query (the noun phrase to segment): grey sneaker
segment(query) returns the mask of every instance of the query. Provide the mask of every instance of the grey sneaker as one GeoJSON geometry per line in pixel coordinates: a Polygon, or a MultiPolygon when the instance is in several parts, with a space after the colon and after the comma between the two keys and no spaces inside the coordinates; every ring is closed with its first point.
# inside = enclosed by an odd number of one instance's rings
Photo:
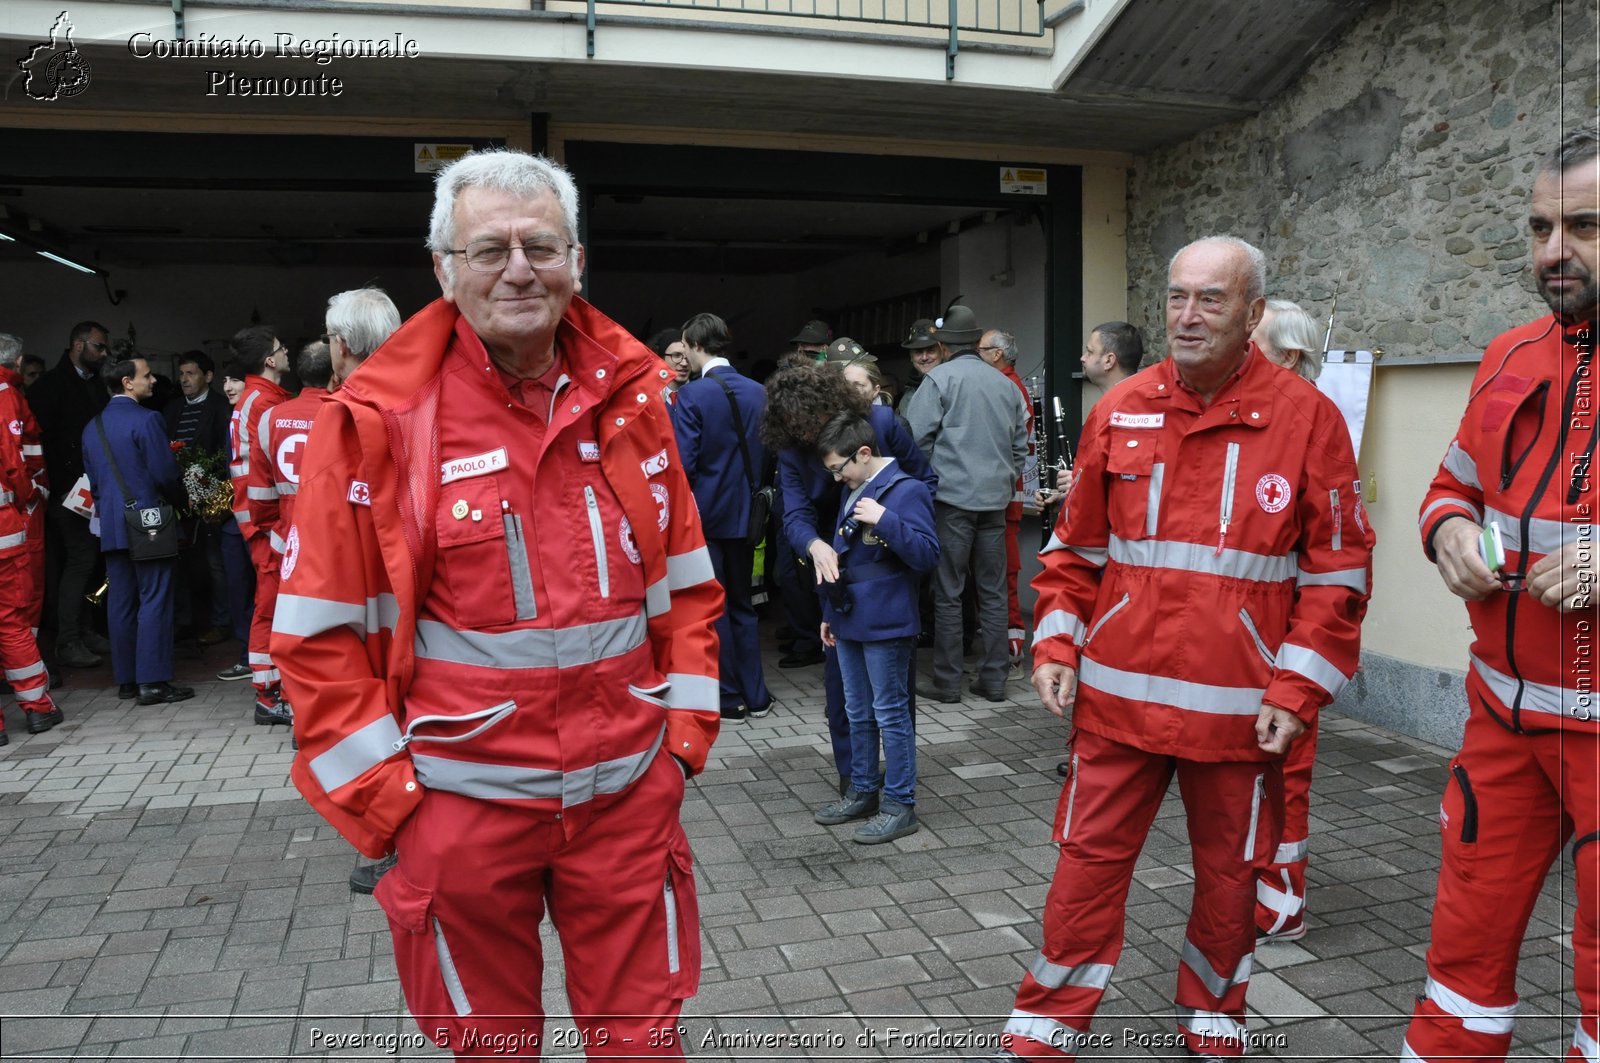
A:
{"type": "Polygon", "coordinates": [[[886,800],[880,804],[877,814],[857,829],[851,838],[854,842],[862,844],[881,844],[918,832],[919,826],[913,806],[886,800]]]}
{"type": "Polygon", "coordinates": [[[847,791],[840,800],[826,804],[815,813],[814,822],[824,825],[836,825],[871,816],[879,809],[879,792],[860,793],[852,789],[847,791]]]}
{"type": "Polygon", "coordinates": [[[91,651],[83,642],[71,642],[57,646],[57,662],[65,667],[78,668],[85,668],[99,666],[102,662],[102,657],[91,651]]]}

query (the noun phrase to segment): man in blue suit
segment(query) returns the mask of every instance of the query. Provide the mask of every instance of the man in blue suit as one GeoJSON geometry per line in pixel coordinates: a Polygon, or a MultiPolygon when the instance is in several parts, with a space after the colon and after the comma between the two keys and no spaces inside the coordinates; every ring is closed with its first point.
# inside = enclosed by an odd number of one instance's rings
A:
{"type": "Polygon", "coordinates": [[[136,698],[139,706],[178,702],[194,696],[192,688],[173,684],[173,558],[135,562],[129,554],[123,483],[138,508],[153,507],[164,499],[177,506],[185,502],[178,465],[171,451],[162,415],[139,404],[152,395],[156,380],[144,358],[107,359],[100,376],[112,397],[106,409],[83,429],[82,451],[99,521],[99,534],[109,582],[108,611],[113,667],[121,699],[136,698]]]}
{"type": "Polygon", "coordinates": [[[716,626],[720,641],[721,709],[723,718],[737,721],[768,714],[772,700],[762,670],[757,619],[750,597],[755,548],[747,543],[753,485],[764,483],[765,452],[758,433],[766,404],[764,387],[738,373],[724,356],[732,340],[726,323],[716,315],[701,312],[684,324],[683,335],[691,366],[699,375],[679,389],[671,413],[679,452],[697,503],[716,578],[725,591],[726,606],[716,626]]]}

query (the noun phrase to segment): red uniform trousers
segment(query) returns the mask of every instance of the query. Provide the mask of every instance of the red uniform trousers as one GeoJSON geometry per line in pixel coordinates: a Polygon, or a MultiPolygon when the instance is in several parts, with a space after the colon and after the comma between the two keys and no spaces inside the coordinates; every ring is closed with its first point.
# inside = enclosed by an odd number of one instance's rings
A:
{"type": "Polygon", "coordinates": [[[1256,890],[1256,924],[1259,935],[1272,935],[1280,940],[1294,940],[1303,936],[1306,899],[1305,877],[1308,864],[1309,825],[1308,818],[1309,799],[1318,738],[1318,722],[1314,721],[1304,734],[1295,740],[1283,762],[1284,798],[1284,825],[1281,840],[1271,862],[1258,876],[1256,890]]]}
{"type": "Polygon", "coordinates": [[[701,943],[689,845],[678,818],[685,787],[681,769],[670,755],[659,755],[638,782],[569,839],[560,821],[510,805],[431,789],[395,838],[400,863],[380,880],[375,896],[389,917],[396,961],[408,1007],[423,1033],[459,1057],[501,1054],[540,1058],[548,1047],[543,1035],[541,922],[547,909],[562,942],[568,995],[587,1058],[684,1059],[675,1028],[683,1001],[698,989],[701,943]]]}
{"type": "Polygon", "coordinates": [[[1401,1054],[1401,1060],[1505,1060],[1518,1001],[1515,986],[1517,962],[1527,925],[1551,864],[1575,832],[1577,914],[1572,931],[1573,976],[1581,1013],[1566,1059],[1600,1061],[1600,1033],[1595,1020],[1600,1007],[1600,763],[1600,736],[1571,730],[1532,735],[1511,733],[1474,704],[1467,723],[1462,748],[1452,762],[1441,806],[1442,862],[1433,914],[1425,994],[1416,1004],[1401,1054]]]}
{"type": "Polygon", "coordinates": [[[1200,762],[1152,754],[1079,729],[1069,746],[1071,771],[1058,804],[1053,832],[1061,851],[1044,910],[1044,948],[1022,983],[1002,1041],[1009,1050],[1028,1060],[1073,1060],[1106,989],[1123,946],[1125,907],[1136,859],[1175,770],[1186,813],[1196,881],[1175,997],[1180,1037],[1194,1051],[1220,1056],[1242,1056],[1245,1048],[1244,1009],[1255,944],[1253,916],[1255,874],[1273,853],[1281,828],[1281,765],[1277,762],[1200,762]]]}
{"type": "Polygon", "coordinates": [[[250,539],[248,545],[256,576],[254,611],[248,641],[248,660],[252,673],[252,683],[259,701],[267,702],[275,700],[280,686],[280,677],[270,655],[270,639],[280,580],[282,557],[273,549],[267,535],[261,534],[250,539]]]}
{"type": "Polygon", "coordinates": [[[37,619],[37,591],[31,572],[35,554],[30,548],[22,547],[10,554],[0,557],[0,663],[5,679],[12,687],[20,708],[27,712],[49,713],[55,707],[48,693],[49,679],[38,648],[34,625],[37,619]]]}
{"type": "Polygon", "coordinates": [[[1008,646],[1010,658],[1015,661],[1020,659],[1026,647],[1026,634],[1022,618],[1019,595],[1019,581],[1021,566],[1019,545],[1020,527],[1023,511],[1023,503],[1014,501],[1006,507],[1005,547],[1006,551],[1006,576],[1008,599],[1008,646]]]}

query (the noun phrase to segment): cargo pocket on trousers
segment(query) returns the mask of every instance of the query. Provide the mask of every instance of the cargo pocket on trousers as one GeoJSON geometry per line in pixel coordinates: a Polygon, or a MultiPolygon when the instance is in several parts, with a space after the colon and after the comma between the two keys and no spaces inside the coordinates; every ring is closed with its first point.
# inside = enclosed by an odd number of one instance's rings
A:
{"type": "Polygon", "coordinates": [[[1479,809],[1467,768],[1458,761],[1450,763],[1450,776],[1441,803],[1439,815],[1443,847],[1446,857],[1458,861],[1458,869],[1464,879],[1473,879],[1479,827],[1479,809]]]}
{"type": "Polygon", "coordinates": [[[390,923],[397,966],[410,1009],[416,1015],[465,1016],[473,1012],[449,946],[445,928],[434,909],[432,891],[416,885],[404,875],[398,864],[380,879],[373,897],[384,911],[390,923]]]}
{"type": "Polygon", "coordinates": [[[698,988],[701,964],[698,905],[692,869],[692,861],[686,839],[681,837],[669,845],[663,888],[668,999],[681,1000],[694,996],[698,988]]]}
{"type": "Polygon", "coordinates": [[[1053,832],[1055,840],[1058,844],[1065,845],[1069,839],[1077,793],[1079,778],[1079,759],[1075,747],[1075,731],[1067,738],[1065,763],[1066,771],[1062,792],[1058,801],[1053,832]]]}

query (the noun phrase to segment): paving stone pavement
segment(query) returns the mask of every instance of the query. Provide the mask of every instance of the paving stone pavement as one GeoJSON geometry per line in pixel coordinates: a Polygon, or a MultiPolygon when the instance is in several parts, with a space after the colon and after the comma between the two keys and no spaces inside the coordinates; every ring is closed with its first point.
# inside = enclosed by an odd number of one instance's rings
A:
{"type": "MultiPolygon", "coordinates": [[[[289,781],[289,734],[252,724],[248,686],[208,681],[227,653],[209,662],[185,662],[199,696],[179,705],[145,709],[117,699],[106,675],[75,673],[61,700],[69,720],[48,734],[28,737],[13,704],[5,708],[12,745],[0,750],[0,1060],[255,1060],[440,1058],[405,1014],[384,917],[372,899],[347,891],[354,852],[301,801],[289,781]]],[[[1048,838],[1064,729],[1017,679],[1007,688],[1013,702],[923,706],[918,719],[920,834],[871,849],[811,820],[812,809],[834,795],[834,778],[823,735],[820,667],[780,671],[772,654],[767,674],[778,704],[770,717],[725,727],[706,772],[691,784],[682,814],[696,854],[704,951],[703,985],[682,1018],[688,1055],[705,1060],[966,1059],[992,1043],[1040,939],[1039,915],[1055,858],[1048,838]]],[[[1310,934],[1301,942],[1262,948],[1249,991],[1257,1058],[1302,1060],[1393,1059],[1420,983],[1438,855],[1436,817],[1446,752],[1331,713],[1326,715],[1311,808],[1310,934]]],[[[1084,1059],[1175,1059],[1165,1044],[1192,875],[1182,814],[1173,791],[1157,818],[1130,890],[1125,950],[1084,1059]]],[[[1523,949],[1515,1059],[1559,1058],[1571,1035],[1571,862],[1563,858],[1547,883],[1523,949]]],[[[561,984],[559,948],[546,925],[550,1057],[579,1057],[561,984]]]]}

